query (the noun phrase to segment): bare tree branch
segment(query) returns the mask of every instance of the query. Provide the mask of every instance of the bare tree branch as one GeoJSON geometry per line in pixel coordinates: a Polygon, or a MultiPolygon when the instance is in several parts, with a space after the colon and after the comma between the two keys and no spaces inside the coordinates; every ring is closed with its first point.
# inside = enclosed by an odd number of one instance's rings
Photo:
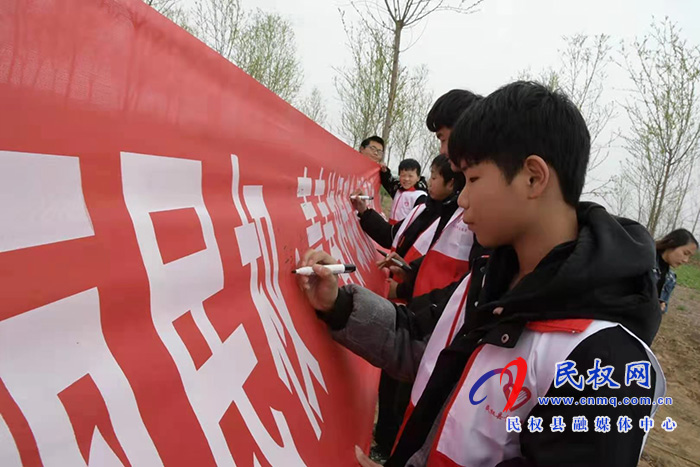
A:
{"type": "Polygon", "coordinates": [[[153,8],[179,26],[191,34],[195,33],[194,27],[189,16],[188,11],[185,7],[181,6],[179,0],[144,0],[145,3],[153,8]]]}
{"type": "Polygon", "coordinates": [[[593,175],[609,156],[610,149],[615,139],[615,133],[603,141],[601,137],[610,121],[615,115],[615,102],[604,102],[603,97],[605,79],[607,78],[607,68],[611,61],[611,47],[608,36],[603,34],[593,37],[582,34],[576,34],[572,36],[564,36],[566,47],[560,51],[561,63],[557,70],[551,69],[542,71],[537,77],[528,70],[523,71],[517,76],[521,79],[530,79],[541,83],[553,90],[560,90],[566,94],[579,109],[587,123],[591,138],[591,154],[587,170],[587,182],[584,194],[603,195],[608,182],[595,179],[593,175]]]}
{"type": "Polygon", "coordinates": [[[243,11],[238,0],[196,0],[194,7],[194,21],[197,34],[200,39],[221,55],[230,60],[243,23],[243,11]]]}
{"type": "Polygon", "coordinates": [[[697,94],[700,83],[700,48],[688,45],[680,36],[680,32],[676,25],[667,20],[652,24],[652,32],[641,40],[635,40],[629,49],[623,49],[626,69],[634,87],[630,97],[623,105],[631,121],[631,133],[624,138],[629,155],[624,168],[637,176],[635,189],[639,191],[639,212],[651,233],[655,234],[663,227],[670,227],[678,222],[690,185],[690,173],[699,155],[698,146],[700,139],[700,101],[697,94]]]}
{"type": "Polygon", "coordinates": [[[292,26],[287,20],[275,13],[269,13],[259,10],[254,14],[250,16],[232,50],[232,61],[250,75],[277,95],[291,103],[296,97],[302,85],[303,74],[297,54],[292,26]]]}
{"type": "Polygon", "coordinates": [[[391,68],[388,99],[386,103],[386,111],[381,133],[383,139],[388,142],[395,117],[394,115],[400,67],[401,42],[403,31],[410,28],[419,23],[432,14],[439,12],[447,12],[468,14],[473,13],[484,0],[477,0],[468,6],[464,6],[465,0],[451,2],[450,0],[390,0],[351,0],[352,7],[357,12],[365,26],[374,30],[377,26],[391,31],[393,39],[391,68]]]}
{"type": "Polygon", "coordinates": [[[289,21],[277,14],[258,11],[248,14],[243,11],[239,0],[196,0],[193,13],[195,26],[194,33],[204,42],[221,55],[234,63],[270,90],[289,102],[293,102],[301,87],[303,75],[295,44],[294,32],[289,21]]]}
{"type": "Polygon", "coordinates": [[[300,111],[321,126],[325,126],[327,119],[327,113],[323,98],[320,90],[318,87],[314,87],[311,92],[310,95],[303,99],[298,107],[300,111]]]}
{"type": "Polygon", "coordinates": [[[433,96],[427,89],[428,70],[424,65],[408,72],[406,80],[402,80],[398,95],[396,110],[396,117],[394,124],[391,151],[386,162],[402,160],[408,157],[416,159],[425,167],[425,162],[430,160],[438,154],[439,143],[435,135],[428,130],[425,124],[425,118],[433,103],[433,96]]]}
{"type": "Polygon", "coordinates": [[[353,147],[357,147],[364,138],[379,133],[386,109],[385,104],[388,98],[390,67],[391,42],[387,32],[379,27],[367,28],[364,24],[360,27],[343,23],[348,39],[347,43],[350,49],[352,64],[347,67],[336,69],[334,85],[342,103],[340,127],[338,131],[353,147]]]}

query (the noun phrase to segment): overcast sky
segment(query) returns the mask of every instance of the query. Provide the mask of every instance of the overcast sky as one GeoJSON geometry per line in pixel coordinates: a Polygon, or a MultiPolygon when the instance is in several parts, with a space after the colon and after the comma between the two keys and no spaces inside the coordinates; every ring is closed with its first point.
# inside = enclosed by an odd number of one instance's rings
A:
{"type": "MultiPolygon", "coordinates": [[[[559,65],[559,50],[565,46],[561,36],[582,33],[591,35],[607,33],[616,47],[623,40],[628,41],[649,31],[652,18],[662,19],[667,16],[681,27],[683,36],[692,44],[700,44],[700,0],[485,0],[476,13],[467,15],[446,12],[434,14],[418,26],[404,33],[403,44],[415,44],[401,55],[402,63],[408,65],[425,64],[429,70],[429,86],[435,98],[452,88],[465,88],[485,95],[516,77],[519,71],[529,68],[534,72],[559,65]]],[[[318,86],[323,94],[332,126],[336,125],[341,107],[333,85],[334,69],[349,64],[347,41],[338,9],[346,10],[349,19],[357,19],[348,0],[241,0],[245,10],[258,8],[279,13],[292,22],[305,77],[303,92],[308,94],[313,86],[318,86]]],[[[614,65],[609,68],[605,100],[624,100],[629,83],[623,70],[614,65]]],[[[598,176],[605,179],[618,171],[620,162],[627,155],[619,143],[598,176]]],[[[623,110],[618,108],[619,115],[609,126],[608,131],[625,130],[628,125],[623,110]]]]}
{"type": "MultiPolygon", "coordinates": [[[[594,0],[580,1],[558,0],[485,0],[477,13],[465,15],[446,12],[433,15],[423,24],[409,31],[403,41],[405,45],[417,39],[416,44],[401,56],[405,64],[425,64],[430,71],[429,84],[436,96],[454,88],[467,88],[480,93],[487,93],[510,80],[519,70],[529,67],[536,70],[559,63],[557,49],[563,45],[561,36],[581,32],[589,34],[610,34],[615,42],[646,33],[653,16],[660,18],[668,16],[680,25],[686,38],[696,44],[700,44],[700,0],[594,0]]],[[[344,9],[353,14],[348,1],[320,0],[243,0],[244,7],[279,12],[291,21],[294,27],[297,45],[304,69],[306,86],[318,85],[323,91],[333,115],[339,107],[332,82],[335,67],[345,65],[349,59],[345,35],[338,10],[344,9]]]]}
{"type": "MultiPolygon", "coordinates": [[[[592,35],[603,33],[610,35],[614,44],[640,36],[647,32],[653,17],[660,19],[667,15],[681,27],[683,36],[694,44],[700,44],[700,0],[486,0],[475,14],[436,13],[404,36],[403,43],[414,45],[402,54],[402,63],[410,65],[426,64],[429,70],[429,85],[435,97],[453,88],[464,88],[486,94],[513,79],[519,71],[528,68],[535,72],[559,64],[558,50],[565,45],[560,37],[581,32],[592,35]]],[[[337,122],[340,106],[333,84],[334,68],[348,64],[349,55],[339,9],[345,9],[351,17],[354,13],[348,1],[328,0],[242,0],[246,9],[259,8],[280,13],[292,22],[305,76],[305,92],[318,85],[324,96],[332,125],[337,122]]],[[[626,82],[624,72],[613,65],[609,71],[610,76],[606,99],[624,100],[626,82]]],[[[615,172],[624,154],[623,149],[616,149],[605,170],[605,174],[615,172]]],[[[611,124],[611,130],[626,127],[623,114],[611,124]]]]}

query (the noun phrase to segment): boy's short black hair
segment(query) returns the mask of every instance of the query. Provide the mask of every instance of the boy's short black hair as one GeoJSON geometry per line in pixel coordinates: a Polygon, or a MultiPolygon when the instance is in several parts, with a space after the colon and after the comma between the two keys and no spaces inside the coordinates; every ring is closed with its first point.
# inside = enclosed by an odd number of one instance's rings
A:
{"type": "Polygon", "coordinates": [[[455,89],[446,93],[436,100],[429,112],[426,119],[427,128],[432,132],[437,132],[441,127],[449,128],[453,128],[461,114],[470,106],[477,101],[483,99],[483,97],[466,90],[455,89]]]}
{"type": "Polygon", "coordinates": [[[464,174],[461,172],[454,172],[451,167],[450,160],[445,154],[440,154],[434,158],[431,164],[431,169],[437,170],[443,178],[446,185],[449,181],[454,180],[454,192],[457,193],[463,189],[466,183],[464,174]]]}
{"type": "Polygon", "coordinates": [[[414,159],[408,158],[401,161],[398,168],[399,173],[405,170],[415,170],[419,176],[421,172],[421,166],[419,162],[414,159]]]}
{"type": "Polygon", "coordinates": [[[460,118],[452,130],[449,141],[448,152],[454,164],[460,167],[462,162],[471,165],[486,161],[493,161],[500,169],[509,183],[522,168],[526,158],[531,155],[539,155],[556,171],[565,203],[573,206],[577,205],[583,189],[590,150],[590,135],[583,117],[580,112],[567,96],[557,91],[552,91],[534,82],[518,81],[502,87],[485,98],[471,106],[460,118]]]}
{"type": "Polygon", "coordinates": [[[367,138],[361,142],[360,149],[363,149],[369,145],[371,141],[377,142],[377,143],[381,144],[383,150],[385,148],[385,144],[383,139],[380,136],[374,135],[367,138]]]}

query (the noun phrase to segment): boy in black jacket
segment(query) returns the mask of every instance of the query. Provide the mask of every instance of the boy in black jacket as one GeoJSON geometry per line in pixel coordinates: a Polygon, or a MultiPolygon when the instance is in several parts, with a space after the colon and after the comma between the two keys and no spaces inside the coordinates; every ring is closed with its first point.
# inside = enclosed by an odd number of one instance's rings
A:
{"type": "Polygon", "coordinates": [[[396,193],[402,190],[408,190],[412,188],[423,191],[427,191],[427,182],[421,174],[422,169],[420,163],[414,159],[410,158],[405,158],[399,164],[398,170],[399,176],[397,177],[393,176],[390,169],[384,164],[380,164],[380,180],[382,185],[388,193],[390,197],[395,198],[396,193]]]}
{"type": "Polygon", "coordinates": [[[398,178],[393,176],[389,168],[385,165],[381,163],[380,175],[380,179],[382,186],[393,200],[390,212],[389,219],[390,224],[395,224],[403,220],[410,212],[413,208],[427,199],[427,183],[425,179],[421,174],[421,166],[419,162],[414,159],[408,158],[402,160],[399,164],[398,170],[399,174],[398,178]]]}
{"type": "MultiPolygon", "coordinates": [[[[429,185],[429,196],[422,211],[393,226],[382,218],[379,214],[365,206],[363,201],[359,200],[355,202],[362,229],[379,244],[388,248],[396,244],[395,254],[409,259],[418,254],[416,248],[412,249],[412,256],[407,254],[418,238],[427,236],[432,238],[424,238],[419,242],[428,247],[437,239],[457,209],[457,199],[464,184],[464,178],[461,173],[452,171],[448,158],[444,155],[438,155],[431,165],[431,177],[429,185]],[[401,231],[400,236],[394,243],[394,235],[401,231]],[[401,229],[403,223],[410,223],[405,229],[401,229]],[[428,228],[434,223],[438,224],[433,230],[428,228]]],[[[399,430],[410,392],[410,384],[403,384],[383,372],[379,384],[378,416],[375,431],[376,447],[372,454],[377,459],[388,458],[399,430]]]]}
{"type": "MultiPolygon", "coordinates": [[[[649,428],[672,429],[673,422],[650,419],[665,391],[665,380],[658,362],[648,347],[659,326],[660,314],[650,272],[654,264],[653,239],[637,222],[613,217],[596,204],[579,202],[589,156],[590,136],[580,113],[567,97],[534,83],[516,82],[501,88],[473,106],[460,118],[448,142],[452,162],[463,170],[468,183],[459,200],[466,221],[484,246],[496,248],[488,259],[473,265],[472,273],[461,282],[433,295],[436,301],[423,308],[397,306],[354,284],[338,290],[336,278],[320,265],[336,262],[324,252],[306,252],[299,265],[312,266],[317,276],[299,279],[309,300],[339,342],[396,377],[415,381],[406,423],[387,466],[439,465],[489,467],[572,465],[636,466],[649,428]]],[[[357,455],[362,466],[374,465],[361,452],[357,455]]]]}
{"type": "MultiPolygon", "coordinates": [[[[460,116],[469,106],[483,98],[467,90],[454,89],[439,97],[433,105],[426,118],[426,127],[435,134],[440,143],[441,155],[437,156],[431,164],[431,174],[429,190],[429,196],[425,201],[425,209],[416,216],[405,221],[412,224],[401,231],[401,237],[394,241],[404,222],[388,223],[375,211],[367,209],[361,200],[355,201],[354,206],[357,211],[362,229],[381,246],[389,248],[396,243],[393,254],[412,262],[413,273],[397,288],[393,280],[389,298],[412,299],[416,276],[422,260],[422,254],[414,248],[410,255],[406,255],[417,240],[436,220],[440,219],[428,247],[432,246],[457,208],[457,198],[464,185],[464,178],[459,172],[455,172],[449,160],[446,156],[448,139],[452,128],[460,116]],[[402,294],[395,294],[398,289],[402,294]]],[[[402,384],[389,376],[386,372],[382,372],[379,389],[379,413],[375,433],[376,446],[372,453],[374,458],[383,459],[388,457],[399,430],[411,390],[411,384],[402,384]]],[[[483,250],[475,240],[472,251],[475,255],[483,250]]],[[[401,272],[392,267],[392,273],[401,272]]]]}

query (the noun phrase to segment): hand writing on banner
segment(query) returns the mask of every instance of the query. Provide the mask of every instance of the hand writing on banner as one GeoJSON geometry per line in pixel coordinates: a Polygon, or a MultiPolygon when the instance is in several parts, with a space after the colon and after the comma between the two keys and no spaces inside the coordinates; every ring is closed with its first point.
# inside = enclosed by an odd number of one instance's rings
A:
{"type": "MultiPolygon", "coordinates": [[[[232,193],[234,204],[243,223],[236,231],[242,263],[250,268],[251,275],[250,292],[262,322],[280,379],[290,391],[294,388],[318,440],[321,435],[321,428],[319,424],[323,419],[313,379],[327,392],[326,386],[318,363],[298,333],[279,283],[280,271],[280,260],[277,253],[277,242],[272,217],[264,200],[263,186],[241,185],[241,180],[238,157],[231,154],[231,160],[233,172],[232,193]],[[291,362],[285,330],[291,337],[304,384],[304,389],[291,362]],[[318,421],[312,412],[316,414],[318,421]]],[[[317,183],[316,191],[323,188],[323,184],[317,183]]]]}
{"type": "Polygon", "coordinates": [[[365,195],[362,189],[357,189],[351,193],[351,202],[353,207],[359,214],[363,214],[367,209],[367,204],[365,200],[358,197],[365,195]]]}
{"type": "Polygon", "coordinates": [[[366,282],[363,276],[363,271],[369,271],[374,257],[372,244],[366,235],[360,230],[358,222],[351,212],[348,195],[350,186],[363,186],[366,190],[370,190],[370,184],[362,179],[358,181],[355,177],[347,179],[333,172],[327,173],[324,179],[324,169],[320,170],[318,178],[312,178],[305,167],[302,177],[298,177],[297,197],[302,199],[300,206],[309,224],[306,229],[309,248],[328,251],[333,257],[344,263],[355,263],[358,267],[357,272],[351,275],[345,275],[338,278],[341,284],[356,283],[364,286],[366,282]]]}
{"type": "Polygon", "coordinates": [[[408,280],[408,279],[411,274],[407,272],[403,269],[400,267],[392,265],[389,269],[392,275],[397,281],[401,281],[402,282],[408,280]]]}
{"type": "Polygon", "coordinates": [[[408,263],[399,255],[395,252],[392,251],[383,258],[376,262],[378,268],[382,268],[389,267],[392,272],[396,269],[397,270],[403,272],[400,267],[401,266],[396,265],[395,259],[404,265],[408,263]]]}
{"type": "MultiPolygon", "coordinates": [[[[339,222],[346,233],[347,242],[355,246],[356,256],[356,263],[368,269],[374,258],[373,244],[369,237],[362,231],[356,217],[352,215],[350,211],[343,209],[343,213],[338,212],[336,216],[340,215],[339,222]]],[[[372,193],[372,187],[366,180],[362,179],[359,183],[365,193],[372,193]]],[[[343,194],[347,192],[342,191],[338,202],[335,206],[339,209],[342,206],[348,206],[347,199],[343,194]]],[[[347,182],[349,192],[349,186],[359,186],[354,179],[350,182],[347,182]]],[[[364,285],[364,281],[360,280],[360,285],[364,285]]],[[[374,199],[370,204],[377,203],[374,199]]]]}
{"type": "Polygon", "coordinates": [[[338,295],[338,283],[337,276],[331,273],[329,270],[317,265],[324,264],[335,264],[339,262],[323,251],[308,250],[303,256],[297,267],[312,266],[316,276],[298,276],[299,285],[306,295],[311,305],[318,311],[327,312],[332,310],[338,295]]]}

